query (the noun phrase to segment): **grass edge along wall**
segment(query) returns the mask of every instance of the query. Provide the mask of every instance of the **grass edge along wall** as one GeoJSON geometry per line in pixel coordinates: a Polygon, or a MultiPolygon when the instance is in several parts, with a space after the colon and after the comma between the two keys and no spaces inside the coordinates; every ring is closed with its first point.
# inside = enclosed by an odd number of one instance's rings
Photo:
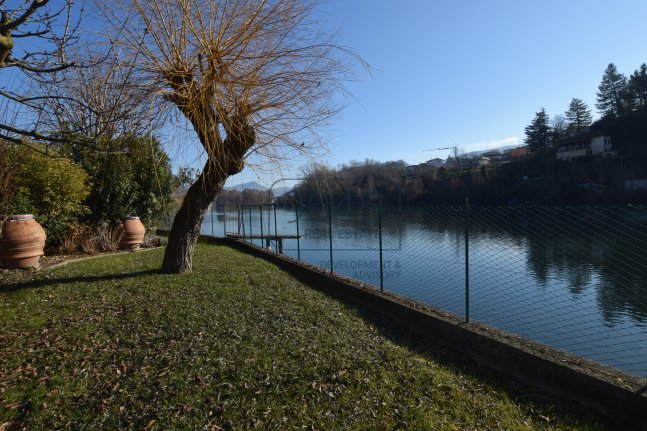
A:
{"type": "Polygon", "coordinates": [[[346,302],[381,313],[401,325],[421,334],[442,345],[451,348],[484,365],[563,398],[581,403],[617,420],[647,429],[647,392],[641,379],[551,348],[474,323],[465,324],[463,320],[446,313],[436,313],[429,307],[419,305],[388,294],[382,294],[377,290],[344,277],[335,276],[287,257],[267,252],[255,246],[238,241],[201,236],[201,239],[209,242],[230,245],[276,264],[308,284],[346,302]],[[510,339],[518,339],[518,343],[510,343],[510,339]]]}

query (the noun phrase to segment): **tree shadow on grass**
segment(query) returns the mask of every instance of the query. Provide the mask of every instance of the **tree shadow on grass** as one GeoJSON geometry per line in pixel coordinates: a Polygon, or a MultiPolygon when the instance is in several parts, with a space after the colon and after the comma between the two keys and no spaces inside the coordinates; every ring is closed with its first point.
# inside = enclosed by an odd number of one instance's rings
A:
{"type": "Polygon", "coordinates": [[[352,308],[357,312],[358,316],[371,324],[384,336],[396,344],[407,349],[413,353],[421,355],[457,374],[467,376],[483,383],[497,392],[505,392],[528,412],[537,412],[537,407],[542,411],[557,415],[566,421],[576,423],[584,418],[597,422],[606,429],[622,429],[608,418],[589,408],[568,400],[563,400],[540,389],[521,382],[494,370],[467,357],[459,352],[443,346],[425,335],[402,326],[391,318],[346,300],[336,298],[352,308]]]}
{"type": "Polygon", "coordinates": [[[57,285],[61,285],[79,283],[93,283],[115,281],[130,279],[148,275],[161,274],[159,269],[144,270],[124,273],[89,276],[77,276],[53,278],[45,278],[11,282],[6,285],[0,285],[0,293],[9,293],[18,291],[24,289],[28,289],[39,288],[57,285]]]}
{"type": "Polygon", "coordinates": [[[579,423],[582,419],[595,421],[607,429],[621,429],[618,424],[609,421],[610,419],[591,409],[571,401],[564,400],[541,389],[531,386],[490,368],[448,347],[442,345],[420,332],[402,325],[388,315],[374,310],[370,304],[358,303],[358,299],[351,299],[335,291],[324,287],[310,275],[299,271],[293,272],[288,269],[291,275],[304,284],[322,292],[334,298],[354,310],[358,316],[373,326],[385,337],[397,345],[407,349],[415,354],[419,354],[455,373],[479,381],[492,388],[495,392],[506,393],[527,411],[533,414],[539,414],[537,408],[541,411],[556,415],[565,420],[572,423],[579,423]]]}

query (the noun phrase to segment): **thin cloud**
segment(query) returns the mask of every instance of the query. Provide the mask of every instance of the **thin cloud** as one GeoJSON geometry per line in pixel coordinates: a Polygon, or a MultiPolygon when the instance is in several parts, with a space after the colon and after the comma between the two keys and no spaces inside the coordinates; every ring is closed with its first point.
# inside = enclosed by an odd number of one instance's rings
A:
{"type": "Polygon", "coordinates": [[[494,140],[466,145],[463,149],[466,152],[482,151],[492,149],[509,146],[519,146],[519,138],[515,136],[512,137],[507,138],[500,140],[494,140]]]}

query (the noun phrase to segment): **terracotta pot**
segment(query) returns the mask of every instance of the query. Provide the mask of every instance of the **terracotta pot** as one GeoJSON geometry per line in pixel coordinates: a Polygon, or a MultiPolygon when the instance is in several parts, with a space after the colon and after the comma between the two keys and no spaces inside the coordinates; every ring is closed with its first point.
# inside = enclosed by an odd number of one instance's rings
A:
{"type": "Polygon", "coordinates": [[[122,219],[123,225],[122,227],[123,233],[119,242],[119,248],[123,250],[129,250],[133,251],[139,248],[144,239],[145,233],[145,228],[139,219],[139,217],[126,217],[122,219]]]}
{"type": "Polygon", "coordinates": [[[0,243],[0,259],[4,266],[13,269],[38,268],[40,265],[40,257],[44,254],[44,250],[46,235],[41,226],[34,219],[32,214],[26,215],[18,215],[10,216],[4,223],[2,229],[2,239],[0,243]]]}

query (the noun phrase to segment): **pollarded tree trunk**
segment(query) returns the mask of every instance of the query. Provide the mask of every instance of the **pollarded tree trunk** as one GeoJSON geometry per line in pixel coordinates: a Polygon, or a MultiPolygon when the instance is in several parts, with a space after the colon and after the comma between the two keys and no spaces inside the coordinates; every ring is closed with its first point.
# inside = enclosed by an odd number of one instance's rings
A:
{"type": "Polygon", "coordinates": [[[199,237],[202,223],[209,206],[223,187],[226,178],[222,179],[216,178],[216,175],[209,175],[209,161],[197,181],[188,189],[181,206],[174,219],[162,265],[162,273],[183,273],[192,271],[192,259],[195,245],[199,237]]]}
{"type": "Polygon", "coordinates": [[[198,180],[190,186],[179,210],[174,219],[164,257],[162,268],[162,273],[180,273],[191,272],[194,248],[199,236],[201,226],[207,210],[222,189],[227,178],[241,171],[244,165],[243,160],[246,153],[255,144],[256,138],[254,130],[248,123],[247,106],[238,106],[234,114],[226,118],[219,117],[207,104],[196,104],[180,103],[176,102],[179,108],[191,122],[207,154],[208,159],[198,180]],[[213,127],[219,123],[223,125],[227,138],[222,140],[218,127],[213,127]]]}

